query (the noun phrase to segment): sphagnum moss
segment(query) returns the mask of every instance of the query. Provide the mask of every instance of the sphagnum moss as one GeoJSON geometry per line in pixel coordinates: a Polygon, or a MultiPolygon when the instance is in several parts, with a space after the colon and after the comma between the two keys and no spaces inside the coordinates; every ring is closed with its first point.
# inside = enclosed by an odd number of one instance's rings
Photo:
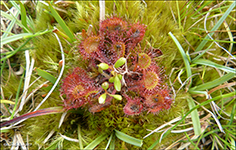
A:
{"type": "MultiPolygon", "coordinates": [[[[86,110],[76,110],[70,113],[60,129],[56,129],[60,115],[54,118],[49,118],[49,122],[43,117],[35,118],[26,122],[22,132],[24,136],[29,132],[32,136],[30,140],[37,141],[52,129],[54,129],[71,137],[76,138],[78,133],[73,132],[78,129],[74,122],[80,124],[83,132],[82,137],[86,138],[89,134],[90,136],[87,140],[88,143],[95,139],[100,131],[104,131],[108,132],[116,129],[128,134],[137,138],[141,138],[148,133],[145,129],[153,129],[174,118],[179,116],[187,110],[186,106],[185,93],[176,95],[175,102],[170,110],[161,112],[157,115],[143,113],[142,116],[125,116],[123,108],[118,105],[125,105],[125,101],[122,101],[116,105],[112,105],[100,112],[93,114],[86,110]],[[37,122],[36,126],[32,121],[37,122]],[[104,117],[104,121],[100,119],[104,117]]],[[[170,73],[172,68],[182,64],[180,54],[179,54],[175,45],[168,36],[168,32],[172,32],[179,40],[183,47],[188,47],[181,35],[188,36],[189,32],[183,32],[174,21],[170,9],[171,8],[175,16],[177,16],[176,6],[176,2],[147,2],[147,9],[142,2],[115,2],[116,7],[114,7],[113,2],[107,2],[106,5],[107,17],[115,16],[129,22],[133,22],[147,25],[146,31],[142,41],[141,42],[141,50],[147,45],[162,51],[163,55],[157,58],[158,64],[165,67],[166,74],[170,73]]],[[[93,34],[99,31],[99,9],[98,2],[78,2],[77,6],[71,6],[77,8],[77,10],[69,9],[69,15],[72,14],[74,18],[65,20],[66,22],[73,32],[80,32],[91,24],[93,25],[93,34]]],[[[36,59],[36,63],[39,68],[44,69],[56,76],[58,70],[49,66],[47,62],[51,62],[58,63],[60,59],[60,54],[54,50],[55,48],[59,49],[58,44],[54,37],[51,35],[38,37],[35,41],[35,45],[38,50],[32,52],[36,59]]],[[[68,52],[66,60],[67,70],[76,66],[82,67],[84,69],[88,62],[82,63],[78,57],[78,47],[72,49],[73,43],[71,46],[62,40],[66,54],[68,52]]],[[[60,29],[56,22],[52,22],[52,17],[41,8],[41,15],[36,19],[40,19],[35,23],[39,30],[43,30],[56,25],[60,29]]],[[[57,90],[52,94],[50,99],[43,105],[44,108],[62,104],[59,96],[59,91],[57,90]]],[[[148,137],[144,142],[143,148],[147,148],[157,140],[159,134],[148,137]]],[[[158,145],[159,148],[164,147],[163,145],[168,145],[170,141],[177,139],[176,135],[170,135],[170,136],[162,140],[162,144],[158,145]]],[[[133,148],[133,146],[124,143],[120,141],[116,140],[117,143],[116,148],[122,147],[133,148]]],[[[205,81],[211,80],[212,74],[211,72],[206,72],[207,77],[205,81]]],[[[73,148],[66,141],[63,148],[73,148]]],[[[194,22],[191,20],[187,20],[185,28],[194,22]]],[[[198,40],[194,40],[190,41],[193,46],[198,44],[198,40]]],[[[46,93],[47,89],[43,89],[38,94],[46,93]]],[[[99,147],[105,147],[106,142],[102,142],[99,147]]],[[[184,7],[184,3],[179,3],[181,9],[184,7]]],[[[217,54],[221,54],[221,50],[217,49],[217,54]]],[[[129,92],[129,95],[135,95],[135,92],[129,92]]],[[[37,102],[42,98],[38,95],[37,102]]],[[[194,83],[200,84],[198,79],[194,83]]],[[[142,53],[147,53],[147,51],[139,51],[142,53]]],[[[115,52],[118,47],[113,47],[115,52]]],[[[116,100],[112,100],[111,103],[115,103],[116,100]]],[[[206,57],[212,60],[212,57],[206,57]]],[[[129,97],[133,100],[135,97],[129,97]]],[[[124,54],[120,53],[119,56],[124,54]]]]}

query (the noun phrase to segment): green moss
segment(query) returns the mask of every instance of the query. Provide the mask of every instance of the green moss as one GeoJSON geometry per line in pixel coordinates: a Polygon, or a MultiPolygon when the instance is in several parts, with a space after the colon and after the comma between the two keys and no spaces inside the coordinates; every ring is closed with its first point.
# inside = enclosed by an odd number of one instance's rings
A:
{"type": "MultiPolygon", "coordinates": [[[[3,73],[3,77],[4,77],[2,81],[1,81],[3,93],[5,97],[5,99],[11,98],[12,97],[16,97],[17,90],[19,85],[19,77],[15,75],[12,73],[11,72],[8,76],[8,72],[4,72],[6,73],[3,73]]],[[[5,71],[7,71],[6,69],[5,71]]],[[[23,85],[22,86],[23,88],[23,85]]]]}
{"type": "Polygon", "coordinates": [[[93,25],[93,32],[95,32],[99,29],[97,27],[99,24],[99,11],[98,2],[94,1],[78,1],[80,2],[76,2],[76,7],[77,11],[75,11],[74,10],[72,19],[73,18],[71,22],[68,22],[68,26],[78,32],[82,30],[83,29],[87,30],[89,25],[93,25]]]}
{"type": "Polygon", "coordinates": [[[51,23],[52,20],[52,16],[50,16],[48,7],[42,3],[38,3],[36,8],[36,12],[35,25],[36,32],[39,31],[40,31],[52,28],[51,23]]]}

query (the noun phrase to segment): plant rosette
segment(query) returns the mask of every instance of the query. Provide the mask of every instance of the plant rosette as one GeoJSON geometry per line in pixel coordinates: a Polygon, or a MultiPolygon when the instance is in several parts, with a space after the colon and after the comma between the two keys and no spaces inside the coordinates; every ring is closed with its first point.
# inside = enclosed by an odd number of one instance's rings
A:
{"type": "Polygon", "coordinates": [[[74,68],[64,79],[61,88],[61,94],[65,95],[64,106],[67,110],[80,107],[87,108],[91,113],[99,112],[110,106],[116,104],[111,101],[123,101],[123,110],[126,115],[138,115],[145,111],[157,114],[159,111],[170,108],[172,101],[168,87],[163,80],[163,75],[157,63],[154,59],[162,54],[161,50],[154,51],[149,49],[144,49],[142,53],[140,49],[140,43],[145,35],[146,26],[139,23],[130,23],[120,18],[113,16],[101,22],[99,32],[98,34],[92,34],[85,36],[79,45],[78,50],[83,60],[87,62],[87,66],[83,68],[79,66],[74,68]]]}

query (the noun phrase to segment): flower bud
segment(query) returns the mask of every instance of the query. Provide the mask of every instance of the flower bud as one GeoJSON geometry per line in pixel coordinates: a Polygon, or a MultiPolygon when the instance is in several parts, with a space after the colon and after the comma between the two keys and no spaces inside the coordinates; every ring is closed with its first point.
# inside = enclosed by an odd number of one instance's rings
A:
{"type": "Polygon", "coordinates": [[[105,90],[107,90],[109,86],[109,83],[108,82],[104,82],[102,85],[102,88],[105,90]]]}

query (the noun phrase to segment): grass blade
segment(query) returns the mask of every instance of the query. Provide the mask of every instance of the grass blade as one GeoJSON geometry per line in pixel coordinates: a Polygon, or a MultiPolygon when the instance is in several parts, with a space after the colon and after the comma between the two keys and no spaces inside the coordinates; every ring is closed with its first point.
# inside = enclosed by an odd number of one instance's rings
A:
{"type": "Polygon", "coordinates": [[[113,138],[113,133],[111,134],[106,147],[105,150],[107,150],[109,146],[110,145],[113,138]]]}
{"type": "MultiPolygon", "coordinates": [[[[110,144],[110,150],[114,150],[115,148],[115,141],[116,137],[114,135],[110,144]]],[[[114,133],[113,132],[113,134],[114,134],[114,133]]]]}
{"type": "Polygon", "coordinates": [[[198,86],[192,87],[194,88],[189,89],[189,92],[192,93],[195,91],[201,91],[212,88],[213,87],[217,86],[231,79],[235,76],[235,73],[229,73],[219,78],[209,82],[202,84],[198,86]]]}
{"type": "Polygon", "coordinates": [[[115,133],[116,137],[117,137],[121,140],[127,143],[137,146],[141,147],[143,143],[143,140],[137,139],[126,134],[117,130],[115,130],[115,133]]]}
{"type": "Polygon", "coordinates": [[[192,14],[194,10],[195,9],[191,9],[191,5],[192,7],[194,3],[193,1],[189,1],[186,5],[185,9],[182,9],[180,19],[181,21],[190,14],[192,14]]]}
{"type": "Polygon", "coordinates": [[[49,7],[51,12],[53,16],[56,20],[58,23],[62,28],[66,34],[70,39],[69,43],[70,42],[71,42],[75,41],[75,37],[68,27],[65,23],[64,21],[53,7],[49,2],[49,7]]]}
{"type": "Polygon", "coordinates": [[[17,107],[19,95],[21,90],[21,86],[24,78],[25,73],[24,71],[21,77],[17,92],[16,94],[15,103],[12,113],[10,119],[12,119],[13,118],[17,107]]]}
{"type": "Polygon", "coordinates": [[[11,57],[23,48],[32,38],[28,38],[30,39],[26,39],[28,40],[15,50],[5,57],[0,60],[3,61],[11,57]]]}
{"type": "MultiPolygon", "coordinates": [[[[27,27],[23,25],[22,22],[23,21],[18,20],[11,12],[11,10],[10,12],[7,6],[8,11],[11,13],[11,14],[13,18],[17,21],[18,25],[22,27],[24,31],[28,32],[29,33],[31,32],[27,29],[29,28],[25,28],[27,27]]],[[[22,11],[20,7],[19,7],[15,1],[10,1],[10,2],[14,7],[15,8],[18,10],[18,13],[19,11],[22,16],[21,12],[22,14],[21,10],[22,11]]],[[[25,17],[25,20],[27,20],[27,17],[25,12],[25,15],[23,13],[23,19],[25,17]]]]}
{"type": "Polygon", "coordinates": [[[93,149],[105,139],[108,137],[108,134],[104,133],[98,137],[88,145],[84,148],[85,150],[89,149],[93,149]]]}
{"type": "Polygon", "coordinates": [[[6,62],[6,58],[2,63],[1,61],[1,70],[0,75],[2,78],[2,74],[5,67],[6,62]]]}
{"type": "Polygon", "coordinates": [[[40,76],[46,79],[52,83],[54,84],[56,82],[56,78],[54,76],[47,72],[38,68],[35,69],[35,70],[38,74],[40,76]]]}
{"type": "MultiPolygon", "coordinates": [[[[175,43],[177,46],[179,50],[184,61],[185,66],[187,74],[187,78],[191,77],[192,74],[191,70],[190,63],[187,56],[182,47],[174,35],[170,32],[168,33],[169,35],[175,43]]],[[[191,85],[191,78],[190,80],[190,87],[191,85]]]]}
{"type": "Polygon", "coordinates": [[[62,146],[63,148],[63,144],[64,138],[62,137],[60,137],[58,138],[51,143],[47,148],[44,149],[47,150],[51,150],[54,149],[52,150],[59,149],[63,149],[62,146]]]}
{"type": "Polygon", "coordinates": [[[202,94],[206,96],[206,98],[209,98],[208,92],[206,91],[199,91],[196,90],[188,92],[191,94],[202,94]]]}
{"type": "MultiPolygon", "coordinates": [[[[8,26],[6,30],[5,32],[4,30],[4,33],[1,38],[3,39],[7,37],[10,32],[11,34],[11,32],[13,28],[16,23],[16,19],[13,19],[9,25],[8,26]]],[[[16,15],[17,18],[20,13],[19,10],[16,15]]]]}
{"type": "Polygon", "coordinates": [[[236,112],[235,109],[236,111],[236,102],[234,102],[234,105],[232,111],[231,110],[230,120],[228,124],[229,125],[233,125],[234,118],[236,115],[235,116],[236,112]]]}
{"type": "Polygon", "coordinates": [[[214,43],[213,41],[208,47],[207,49],[206,49],[202,52],[196,57],[192,59],[192,62],[197,60],[202,56],[204,56],[202,55],[206,53],[204,52],[207,52],[211,47],[214,43]]]}
{"type": "MultiPolygon", "coordinates": [[[[26,29],[29,29],[29,26],[34,32],[35,27],[34,29],[34,22],[32,18],[31,17],[30,15],[29,17],[25,14],[26,15],[22,17],[25,17],[26,26],[22,23],[22,26],[23,24],[25,28],[26,27],[26,29]]],[[[12,1],[10,1],[13,6],[19,11],[21,12],[21,15],[24,15],[25,7],[24,6],[23,4],[22,6],[21,5],[23,3],[19,2],[20,4],[20,7],[18,6],[16,2],[12,1]],[[24,9],[23,7],[24,10],[22,12],[22,7],[23,5],[24,9]]],[[[30,30],[27,30],[27,32],[30,32],[30,30]]],[[[22,21],[22,18],[21,19],[22,21]]]]}
{"type": "Polygon", "coordinates": [[[201,11],[204,7],[210,5],[208,4],[212,3],[212,1],[208,1],[206,2],[200,7],[196,10],[194,14],[192,14],[189,18],[195,17],[196,14],[201,11]]]}
{"type": "MultiPolygon", "coordinates": [[[[209,32],[210,37],[211,36],[215,33],[213,32],[212,31],[216,31],[227,17],[234,8],[236,4],[236,1],[234,1],[227,10],[224,14],[219,20],[213,28],[212,29],[210,34],[209,32]]],[[[203,49],[204,45],[205,46],[208,41],[207,39],[209,39],[209,36],[207,35],[199,45],[196,49],[195,52],[197,52],[203,49]]]]}
{"type": "Polygon", "coordinates": [[[181,25],[181,20],[179,6],[178,1],[176,1],[176,5],[178,16],[178,20],[179,28],[182,29],[183,29],[181,25]]]}
{"type": "Polygon", "coordinates": [[[236,145],[235,140],[231,137],[229,137],[231,146],[229,146],[233,149],[236,149],[236,145]]]}
{"type": "Polygon", "coordinates": [[[81,131],[81,127],[79,123],[78,128],[78,136],[79,142],[79,146],[81,150],[83,149],[83,145],[81,131]]]}
{"type": "Polygon", "coordinates": [[[231,68],[224,66],[220,65],[209,60],[203,59],[199,59],[194,61],[191,63],[205,65],[205,66],[209,66],[220,69],[224,71],[230,73],[228,72],[235,73],[236,71],[236,69],[231,68]]]}
{"type": "Polygon", "coordinates": [[[3,38],[1,41],[1,47],[5,44],[7,44],[14,41],[24,38],[26,38],[28,36],[34,35],[31,33],[19,33],[21,34],[17,34],[7,37],[3,38]]]}
{"type": "MultiPolygon", "coordinates": [[[[194,133],[196,135],[200,135],[201,133],[201,128],[200,121],[197,109],[196,109],[192,112],[191,113],[191,118],[193,123],[194,133]]],[[[187,98],[188,103],[189,107],[190,110],[196,106],[192,98],[187,98]]]]}
{"type": "Polygon", "coordinates": [[[41,35],[48,33],[50,33],[55,29],[48,30],[47,28],[46,30],[37,32],[31,35],[27,36],[24,37],[27,38],[38,36],[41,35]]]}
{"type": "MultiPolygon", "coordinates": [[[[28,29],[29,32],[29,30],[27,24],[26,20],[27,16],[26,15],[26,11],[24,6],[21,1],[20,3],[19,1],[20,6],[21,18],[21,22],[22,24],[26,29],[28,29]]],[[[28,31],[24,29],[23,27],[24,32],[27,32],[28,31]]]]}

